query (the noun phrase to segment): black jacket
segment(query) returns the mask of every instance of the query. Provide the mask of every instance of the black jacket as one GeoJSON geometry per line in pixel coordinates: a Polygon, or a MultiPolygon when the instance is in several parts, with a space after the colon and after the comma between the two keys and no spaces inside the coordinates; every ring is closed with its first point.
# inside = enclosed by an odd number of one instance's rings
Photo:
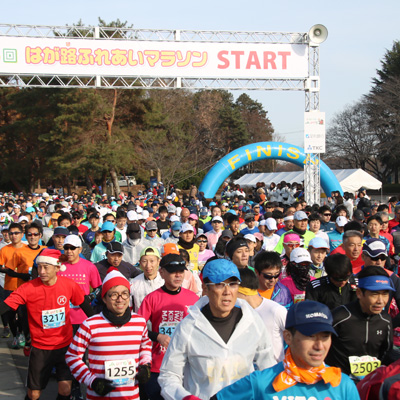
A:
{"type": "Polygon", "coordinates": [[[352,275],[347,284],[342,288],[338,288],[330,281],[328,276],[324,276],[309,282],[306,288],[306,294],[305,299],[317,301],[326,305],[332,310],[341,305],[347,304],[356,300],[357,299],[356,292],[358,280],[352,275]]]}
{"type": "Polygon", "coordinates": [[[393,334],[391,317],[386,314],[376,314],[370,315],[362,312],[359,300],[339,307],[332,311],[333,319],[333,326],[339,336],[332,335],[332,344],[325,362],[331,366],[340,367],[344,373],[350,375],[350,366],[348,357],[353,356],[363,356],[367,355],[376,357],[382,361],[386,352],[391,349],[393,343],[392,338],[393,334]]]}

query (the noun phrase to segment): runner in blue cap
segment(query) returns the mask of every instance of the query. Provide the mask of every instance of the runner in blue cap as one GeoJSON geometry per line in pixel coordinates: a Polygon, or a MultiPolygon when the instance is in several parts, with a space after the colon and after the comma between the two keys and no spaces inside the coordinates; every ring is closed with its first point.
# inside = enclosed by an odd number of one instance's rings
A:
{"type": "Polygon", "coordinates": [[[386,271],[378,266],[371,266],[363,269],[358,275],[357,301],[338,307],[332,312],[334,321],[333,325],[339,337],[333,337],[332,346],[326,361],[330,364],[339,367],[347,374],[351,375],[357,381],[380,366],[386,354],[392,347],[392,322],[389,315],[381,313],[389,300],[389,292],[395,290],[393,284],[386,271]]]}
{"type": "Polygon", "coordinates": [[[158,381],[161,387],[161,394],[165,400],[188,399],[207,399],[226,386],[247,375],[256,368],[261,370],[274,364],[273,353],[270,337],[260,317],[246,301],[237,298],[240,281],[240,274],[234,263],[224,259],[216,259],[206,263],[202,271],[203,277],[203,290],[204,296],[188,309],[190,314],[179,323],[170,342],[162,364],[158,381]]]}

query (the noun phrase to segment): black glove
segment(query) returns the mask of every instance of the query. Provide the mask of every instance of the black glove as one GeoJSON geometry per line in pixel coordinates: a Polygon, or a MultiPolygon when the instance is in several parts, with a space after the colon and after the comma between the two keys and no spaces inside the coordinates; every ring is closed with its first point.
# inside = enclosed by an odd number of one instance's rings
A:
{"type": "Polygon", "coordinates": [[[102,378],[96,378],[93,382],[91,386],[94,391],[100,396],[104,396],[111,392],[111,391],[115,389],[114,383],[110,380],[109,380],[102,378]]]}
{"type": "Polygon", "coordinates": [[[150,364],[144,364],[146,365],[141,365],[138,367],[138,371],[136,375],[136,378],[139,384],[144,384],[148,382],[149,381],[151,372],[150,371],[150,364]]]}

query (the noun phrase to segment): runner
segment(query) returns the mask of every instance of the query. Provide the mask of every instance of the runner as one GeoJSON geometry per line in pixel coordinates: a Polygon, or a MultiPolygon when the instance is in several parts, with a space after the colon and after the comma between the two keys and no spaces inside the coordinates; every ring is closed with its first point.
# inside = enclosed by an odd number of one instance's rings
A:
{"type": "Polygon", "coordinates": [[[258,280],[254,273],[248,269],[239,269],[241,284],[238,291],[238,298],[242,299],[248,302],[251,307],[260,315],[267,329],[271,334],[275,361],[278,363],[283,360],[284,354],[284,344],[283,333],[285,326],[287,311],[284,307],[275,302],[260,296],[257,290],[258,288],[258,280]]]}
{"type": "Polygon", "coordinates": [[[27,304],[29,327],[31,335],[32,347],[29,360],[27,385],[28,393],[25,399],[38,400],[42,390],[44,390],[51,375],[52,368],[55,367],[58,384],[58,395],[57,400],[70,400],[72,376],[65,362],[65,354],[72,339],[72,326],[70,320],[70,302],[76,306],[80,306],[88,316],[93,315],[93,311],[78,284],[67,278],[57,276],[57,272],[66,268],[59,261],[61,254],[58,250],[44,249],[37,259],[39,278],[34,279],[22,285],[3,302],[0,302],[0,315],[10,310],[16,310],[20,304],[27,304]]]}
{"type": "Polygon", "coordinates": [[[135,311],[137,312],[144,298],[150,293],[164,285],[164,281],[159,272],[160,256],[158,249],[151,247],[145,247],[140,254],[139,264],[143,274],[136,276],[131,282],[131,294],[135,311]]]}
{"type": "Polygon", "coordinates": [[[124,247],[121,243],[117,242],[111,242],[107,244],[106,259],[98,262],[95,265],[99,272],[101,281],[102,280],[103,282],[107,274],[108,269],[112,267],[116,268],[125,278],[129,280],[134,278],[143,273],[140,269],[125,261],[123,261],[124,247]]]}
{"type": "Polygon", "coordinates": [[[111,268],[104,281],[101,294],[105,307],[101,313],[88,319],[83,323],[74,337],[66,355],[66,361],[72,373],[79,382],[87,385],[87,400],[94,399],[98,400],[111,398],[119,400],[126,399],[139,399],[139,391],[138,384],[147,382],[150,373],[151,353],[151,342],[148,337],[146,322],[143,318],[130,311],[129,304],[129,281],[115,268],[111,268]],[[89,366],[82,360],[87,349],[89,366]]]}
{"type": "Polygon", "coordinates": [[[166,400],[191,399],[190,394],[203,399],[208,399],[219,390],[251,372],[256,368],[263,369],[274,364],[271,341],[264,325],[260,317],[246,301],[237,298],[240,281],[240,276],[237,268],[232,262],[222,259],[207,262],[203,270],[204,296],[189,308],[189,315],[178,325],[170,342],[161,367],[158,381],[162,389],[162,397],[166,400]],[[251,331],[251,341],[249,336],[251,331]]]}
{"type": "Polygon", "coordinates": [[[327,307],[317,302],[305,301],[292,306],[287,315],[284,336],[285,340],[289,347],[282,362],[271,368],[260,371],[256,371],[216,394],[210,400],[252,400],[305,399],[358,400],[359,396],[356,387],[346,375],[342,373],[339,368],[328,367],[323,363],[331,344],[331,336],[336,334],[332,326],[332,315],[327,307]]]}
{"type": "Polygon", "coordinates": [[[289,309],[293,302],[289,289],[280,282],[279,281],[280,273],[281,275],[282,263],[280,257],[276,252],[268,252],[262,251],[255,257],[255,273],[259,281],[258,290],[259,294],[264,298],[274,301],[288,309],[289,309]]]}
{"type": "Polygon", "coordinates": [[[333,326],[339,336],[333,339],[332,346],[327,358],[327,363],[341,368],[343,372],[349,375],[352,374],[355,380],[359,380],[368,373],[377,368],[381,363],[385,355],[392,347],[392,324],[390,316],[381,314],[389,299],[389,292],[394,290],[392,282],[383,268],[376,266],[370,266],[362,270],[358,275],[357,301],[336,308],[333,312],[333,326]],[[359,364],[366,360],[369,364],[359,364]]]}
{"type": "Polygon", "coordinates": [[[306,299],[317,301],[326,305],[332,310],[340,306],[356,300],[356,295],[357,281],[352,272],[352,266],[349,258],[342,254],[334,254],[327,257],[325,261],[325,270],[327,275],[314,280],[308,283],[306,289],[306,299]]]}
{"type": "Polygon", "coordinates": [[[186,268],[184,260],[178,255],[174,254],[168,254],[161,259],[160,266],[160,274],[164,281],[164,285],[145,297],[137,313],[143,316],[147,322],[151,322],[152,330],[149,334],[150,339],[153,341],[152,354],[151,378],[146,385],[146,392],[150,400],[154,400],[163,399],[160,394],[161,389],[157,381],[160,371],[160,367],[166,350],[170,342],[170,339],[178,324],[182,319],[188,315],[188,307],[194,304],[199,300],[198,296],[191,291],[181,287],[184,279],[184,272],[186,268]]]}

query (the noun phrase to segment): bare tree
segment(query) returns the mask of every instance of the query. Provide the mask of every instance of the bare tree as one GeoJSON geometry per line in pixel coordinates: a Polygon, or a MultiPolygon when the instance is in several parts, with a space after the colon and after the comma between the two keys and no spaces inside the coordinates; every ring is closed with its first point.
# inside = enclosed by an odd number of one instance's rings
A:
{"type": "Polygon", "coordinates": [[[327,137],[326,144],[327,150],[324,159],[332,168],[360,168],[378,177],[378,179],[385,179],[388,173],[388,168],[383,166],[380,160],[380,142],[375,130],[369,125],[368,105],[366,101],[361,101],[351,106],[347,106],[343,111],[335,115],[327,132],[327,137]]]}

